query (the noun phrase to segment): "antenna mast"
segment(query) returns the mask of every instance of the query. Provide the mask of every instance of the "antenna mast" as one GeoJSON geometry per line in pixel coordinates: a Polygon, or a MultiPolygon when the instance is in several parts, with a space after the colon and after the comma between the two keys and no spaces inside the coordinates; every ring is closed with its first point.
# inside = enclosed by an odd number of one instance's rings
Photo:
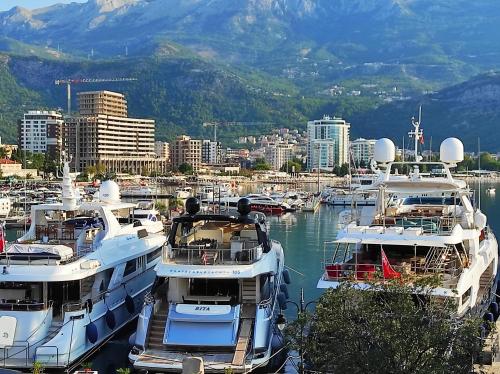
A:
{"type": "Polygon", "coordinates": [[[423,131],[420,127],[421,121],[421,105],[419,108],[419,112],[418,121],[415,120],[415,117],[412,117],[411,122],[412,120],[412,125],[414,126],[414,130],[409,132],[408,134],[410,138],[414,136],[414,143],[415,151],[414,149],[415,158],[415,162],[420,162],[422,159],[422,157],[418,155],[418,144],[419,140],[423,139],[423,131]]]}

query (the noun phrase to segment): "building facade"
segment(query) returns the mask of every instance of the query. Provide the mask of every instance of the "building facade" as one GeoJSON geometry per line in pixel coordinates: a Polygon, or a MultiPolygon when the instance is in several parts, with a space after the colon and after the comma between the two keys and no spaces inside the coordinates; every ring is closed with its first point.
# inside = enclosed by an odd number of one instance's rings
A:
{"type": "Polygon", "coordinates": [[[376,140],[374,139],[369,139],[359,138],[350,142],[350,146],[353,159],[357,167],[362,165],[366,167],[369,165],[374,156],[374,148],[376,140]]]}
{"type": "Polygon", "coordinates": [[[63,130],[64,122],[62,114],[56,111],[29,111],[23,115],[23,119],[18,121],[18,144],[20,149],[24,151],[28,151],[32,153],[41,153],[46,154],[48,159],[59,161],[63,145],[63,130]]]}
{"type": "Polygon", "coordinates": [[[116,117],[127,117],[128,115],[127,102],[123,94],[109,91],[90,91],[86,92],[81,92],[77,94],[77,99],[80,116],[93,116],[101,114],[104,114],[116,117]]]}
{"type": "Polygon", "coordinates": [[[176,138],[175,142],[172,143],[170,149],[170,159],[173,169],[178,169],[180,165],[184,164],[188,164],[192,166],[194,171],[199,171],[202,161],[202,140],[198,140],[192,139],[187,135],[183,135],[176,138]]]}
{"type": "Polygon", "coordinates": [[[293,158],[294,154],[294,149],[293,144],[284,143],[272,143],[264,148],[264,156],[267,162],[271,165],[273,170],[279,170],[282,166],[293,158]]]}
{"type": "Polygon", "coordinates": [[[73,164],[77,170],[84,171],[86,167],[98,164],[103,164],[108,172],[127,172],[136,174],[159,173],[165,172],[167,168],[167,158],[157,158],[155,151],[155,121],[148,119],[131,118],[122,115],[127,113],[126,102],[123,95],[105,91],[79,93],[78,98],[79,105],[83,106],[78,116],[68,118],[65,126],[64,137],[64,144],[68,154],[73,156],[73,164]]]}
{"type": "Polygon", "coordinates": [[[155,141],[155,150],[156,156],[160,158],[164,158],[168,160],[170,159],[170,147],[168,142],[159,141],[155,141]]]}
{"type": "Polygon", "coordinates": [[[221,143],[209,140],[202,140],[202,163],[207,164],[213,165],[221,163],[221,143]]]}
{"type": "Polygon", "coordinates": [[[307,152],[307,166],[310,171],[319,169],[332,172],[335,166],[340,166],[348,162],[349,158],[349,138],[350,124],[341,118],[325,116],[319,120],[308,121],[307,128],[308,141],[307,152]]]}

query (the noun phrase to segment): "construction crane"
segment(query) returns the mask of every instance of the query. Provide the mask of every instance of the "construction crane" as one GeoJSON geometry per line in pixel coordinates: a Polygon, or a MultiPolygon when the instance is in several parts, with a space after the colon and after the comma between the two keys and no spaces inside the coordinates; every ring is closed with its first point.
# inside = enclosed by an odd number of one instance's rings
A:
{"type": "Polygon", "coordinates": [[[71,84],[90,83],[113,82],[137,81],[137,78],[81,78],[79,79],[65,79],[55,80],[55,85],[66,85],[67,89],[67,113],[69,117],[71,114],[71,84]]]}
{"type": "Polygon", "coordinates": [[[217,142],[217,127],[222,125],[223,126],[231,126],[236,125],[247,126],[268,125],[273,125],[276,123],[268,122],[247,122],[227,121],[218,121],[214,122],[205,122],[203,123],[203,127],[213,127],[214,129],[214,142],[217,142]]]}

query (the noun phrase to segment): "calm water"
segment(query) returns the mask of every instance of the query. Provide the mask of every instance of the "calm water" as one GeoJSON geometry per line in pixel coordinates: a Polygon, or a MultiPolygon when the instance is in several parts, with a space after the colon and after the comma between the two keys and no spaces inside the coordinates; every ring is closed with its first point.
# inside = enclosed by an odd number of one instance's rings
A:
{"type": "MultiPolygon", "coordinates": [[[[291,213],[278,217],[270,217],[271,238],[281,242],[285,250],[285,263],[290,269],[292,283],[289,287],[290,299],[295,302],[299,301],[300,288],[304,287],[305,302],[317,299],[322,293],[316,289],[316,284],[322,273],[321,263],[323,259],[323,242],[334,239],[337,231],[338,214],[343,208],[334,208],[322,205],[316,213],[291,213]]],[[[134,326],[130,325],[126,330],[122,332],[114,339],[109,342],[88,361],[92,361],[95,370],[99,370],[100,373],[114,373],[117,368],[128,366],[127,356],[128,352],[127,338],[133,332],[134,326]]],[[[494,184],[484,182],[481,195],[481,209],[487,215],[490,227],[500,236],[500,211],[496,200],[500,198],[500,184],[495,184],[498,194],[490,195],[485,192],[487,186],[494,184]]],[[[293,319],[297,312],[291,304],[286,312],[287,318],[293,319]]],[[[15,232],[10,232],[7,239],[15,239],[15,232]]],[[[287,367],[286,372],[294,372],[293,367],[287,367]]],[[[472,188],[478,188],[476,183],[472,188]]]]}

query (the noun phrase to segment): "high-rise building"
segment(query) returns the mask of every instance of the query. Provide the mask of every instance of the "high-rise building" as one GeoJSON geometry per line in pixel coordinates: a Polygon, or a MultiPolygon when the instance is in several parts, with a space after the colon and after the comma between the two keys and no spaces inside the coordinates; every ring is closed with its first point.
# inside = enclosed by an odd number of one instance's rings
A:
{"type": "Polygon", "coordinates": [[[221,163],[221,143],[209,140],[202,140],[202,163],[207,164],[213,165],[221,163]]]}
{"type": "Polygon", "coordinates": [[[202,162],[202,140],[198,140],[192,139],[187,135],[183,135],[176,138],[175,142],[172,143],[170,147],[170,160],[173,168],[178,169],[180,165],[185,164],[191,165],[194,171],[199,170],[202,162]]]}
{"type": "Polygon", "coordinates": [[[359,138],[350,142],[352,157],[354,161],[358,167],[362,164],[366,167],[366,166],[370,166],[369,165],[374,156],[374,148],[376,140],[374,139],[369,139],[359,138]]]}
{"type": "Polygon", "coordinates": [[[99,164],[103,164],[108,172],[123,172],[138,173],[165,172],[167,167],[167,158],[157,158],[155,151],[155,120],[126,117],[127,105],[123,95],[107,91],[97,91],[80,93],[78,103],[82,106],[78,116],[67,118],[64,134],[64,143],[68,154],[72,156],[74,165],[77,170],[82,171],[88,166],[99,164]]]}
{"type": "Polygon", "coordinates": [[[62,114],[56,111],[39,111],[33,110],[24,114],[23,119],[18,121],[18,144],[20,149],[34,153],[42,153],[46,154],[48,159],[55,160],[59,159],[62,149],[63,144],[62,137],[64,120],[62,114]]]}
{"type": "Polygon", "coordinates": [[[349,136],[350,124],[341,118],[325,116],[319,120],[308,121],[307,128],[308,137],[307,158],[307,166],[309,170],[314,170],[318,169],[332,172],[335,166],[340,166],[348,162],[349,136]]]}
{"type": "Polygon", "coordinates": [[[86,92],[81,92],[77,94],[77,98],[80,116],[93,116],[101,114],[117,117],[127,117],[127,102],[123,94],[109,91],[90,91],[86,92]]]}
{"type": "Polygon", "coordinates": [[[280,170],[281,167],[293,158],[294,152],[293,144],[289,144],[285,142],[280,142],[276,143],[272,143],[264,148],[264,154],[266,161],[270,163],[273,170],[280,170]]]}

